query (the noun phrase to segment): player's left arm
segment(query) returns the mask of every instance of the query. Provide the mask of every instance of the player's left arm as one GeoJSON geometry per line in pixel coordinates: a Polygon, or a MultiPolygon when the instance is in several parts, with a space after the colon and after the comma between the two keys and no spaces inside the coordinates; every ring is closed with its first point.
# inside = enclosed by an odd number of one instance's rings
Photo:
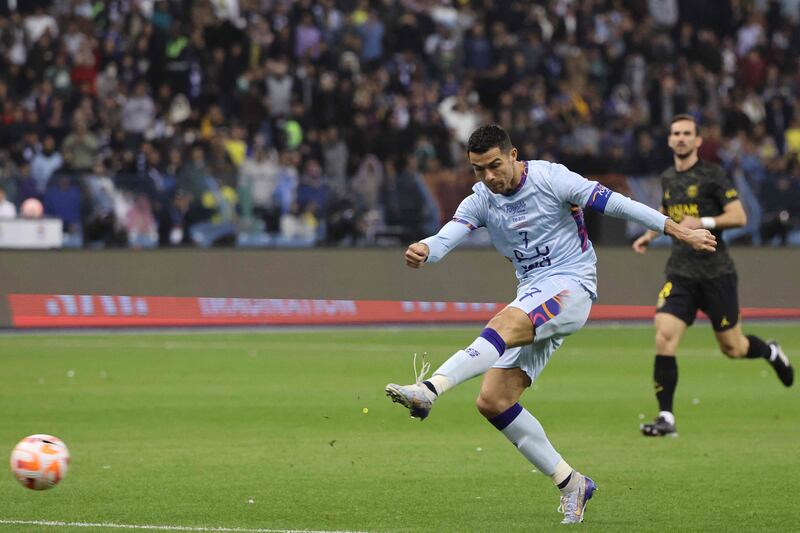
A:
{"type": "Polygon", "coordinates": [[[685,216],[681,221],[681,225],[690,229],[704,228],[709,229],[722,229],[743,227],[747,222],[747,216],[742,203],[740,200],[734,200],[723,206],[723,213],[716,216],[696,218],[697,217],[685,216]]]}
{"type": "Polygon", "coordinates": [[[702,228],[711,229],[721,229],[743,227],[747,222],[747,217],[744,207],[732,182],[723,169],[718,167],[718,171],[712,179],[710,194],[714,197],[718,205],[722,206],[723,212],[714,216],[697,217],[685,216],[681,221],[682,226],[692,229],[702,228]]]}

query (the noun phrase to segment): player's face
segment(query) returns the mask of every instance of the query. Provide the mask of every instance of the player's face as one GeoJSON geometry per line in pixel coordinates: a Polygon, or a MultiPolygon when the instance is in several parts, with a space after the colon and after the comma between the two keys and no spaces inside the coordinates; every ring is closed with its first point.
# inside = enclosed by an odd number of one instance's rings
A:
{"type": "Polygon", "coordinates": [[[514,175],[514,162],[516,159],[517,151],[514,147],[507,153],[502,152],[499,147],[495,147],[482,154],[471,152],[467,153],[476,177],[481,181],[495,194],[504,194],[510,192],[513,188],[512,183],[514,175]]]}
{"type": "Polygon", "coordinates": [[[668,145],[677,157],[683,159],[689,157],[696,152],[702,143],[702,138],[698,136],[695,123],[690,120],[680,120],[673,123],[670,128],[670,134],[668,140],[668,145]]]}

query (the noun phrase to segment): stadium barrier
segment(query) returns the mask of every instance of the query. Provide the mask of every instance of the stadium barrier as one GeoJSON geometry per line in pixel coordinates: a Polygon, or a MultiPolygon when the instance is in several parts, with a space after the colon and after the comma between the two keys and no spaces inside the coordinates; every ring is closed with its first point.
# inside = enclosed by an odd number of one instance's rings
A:
{"type": "MultiPolygon", "coordinates": [[[[210,298],[92,295],[25,295],[13,294],[9,296],[12,324],[16,328],[152,327],[219,326],[339,325],[431,323],[443,324],[485,322],[504,307],[506,303],[477,303],[455,302],[280,299],[210,298]]],[[[593,306],[589,320],[647,320],[653,316],[654,308],[650,306],[621,306],[600,304],[593,306]]],[[[800,309],[779,309],[743,308],[743,315],[748,317],[769,318],[800,318],[800,309]]]]}
{"type": "MultiPolygon", "coordinates": [[[[417,272],[404,266],[400,249],[244,250],[211,249],[207,250],[6,251],[0,254],[0,328],[268,325],[304,324],[437,323],[483,322],[514,297],[515,280],[508,262],[490,249],[457,250],[442,263],[417,272]]],[[[599,299],[590,318],[597,320],[650,320],[656,296],[664,282],[663,269],[668,250],[653,250],[643,258],[624,248],[600,248],[599,254],[599,299]]],[[[740,275],[740,300],[745,318],[800,318],[800,253],[791,249],[737,248],[733,253],[740,275]]]]}

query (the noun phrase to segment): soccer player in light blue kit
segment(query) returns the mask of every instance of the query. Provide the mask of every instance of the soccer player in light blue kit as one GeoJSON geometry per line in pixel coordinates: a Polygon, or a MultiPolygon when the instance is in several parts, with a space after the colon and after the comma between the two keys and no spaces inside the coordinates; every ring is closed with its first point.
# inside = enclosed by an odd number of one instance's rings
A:
{"type": "Polygon", "coordinates": [[[544,161],[519,161],[507,133],[498,125],[486,125],[475,130],[468,141],[467,154],[479,182],[474,185],[472,194],[462,201],[453,218],[436,235],[409,246],[405,254],[406,265],[414,269],[440,260],[476,228],[486,227],[496,249],[514,264],[518,281],[517,298],[495,316],[471,345],[455,353],[425,381],[426,362],[413,385],[388,384],[386,394],[409,409],[413,418],[426,419],[435,400],[453,386],[485,373],[477,401],[477,409],[540,471],[550,477],[561,492],[562,524],[583,522],[585,508],[596,487],[592,479],[577,472],[555,450],[537,419],[517,402],[522,394],[539,376],[551,356],[567,336],[584,326],[596,294],[596,257],[583,221],[583,208],[634,221],[654,231],[671,235],[700,251],[713,252],[717,242],[709,230],[684,228],[659,212],[590,181],[560,165],[544,161]]]}

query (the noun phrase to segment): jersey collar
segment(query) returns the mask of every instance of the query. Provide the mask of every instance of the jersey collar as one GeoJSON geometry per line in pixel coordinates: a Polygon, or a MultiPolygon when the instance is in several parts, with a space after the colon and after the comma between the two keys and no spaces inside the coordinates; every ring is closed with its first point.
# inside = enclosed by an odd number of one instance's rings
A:
{"type": "Polygon", "coordinates": [[[509,197],[514,195],[521,190],[525,183],[527,178],[528,168],[528,161],[524,162],[524,167],[521,176],[519,184],[510,192],[503,195],[509,197]]]}

